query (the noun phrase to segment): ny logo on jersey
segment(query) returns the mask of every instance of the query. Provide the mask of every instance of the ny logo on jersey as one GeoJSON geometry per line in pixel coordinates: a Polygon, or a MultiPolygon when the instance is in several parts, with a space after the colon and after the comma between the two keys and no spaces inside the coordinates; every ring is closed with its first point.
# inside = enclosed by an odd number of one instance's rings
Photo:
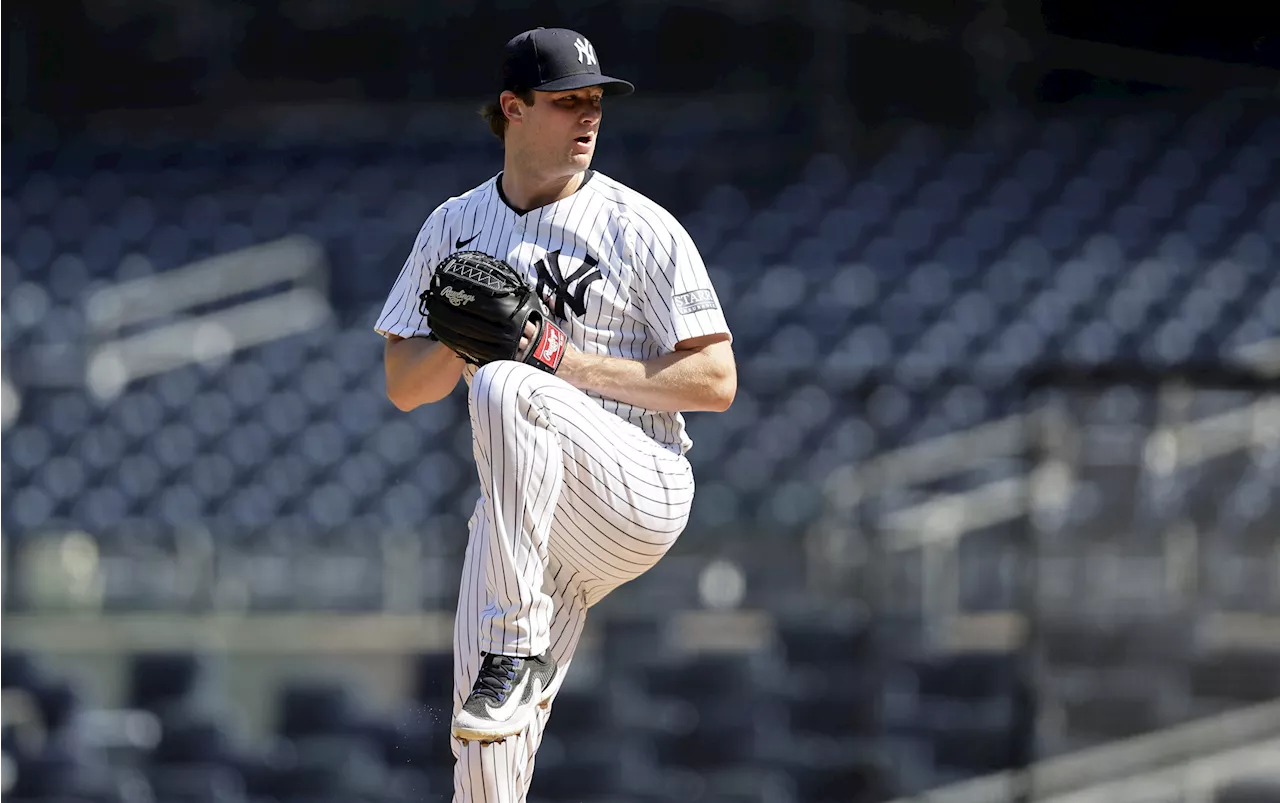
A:
{"type": "Polygon", "coordinates": [[[595,65],[597,62],[596,55],[593,46],[585,39],[580,37],[575,39],[574,45],[578,53],[578,59],[580,63],[584,63],[588,65],[595,65]]]}
{"type": "Polygon", "coordinates": [[[550,290],[553,300],[549,303],[555,316],[562,319],[566,319],[565,308],[566,304],[578,317],[582,317],[586,311],[585,295],[590,285],[597,280],[602,279],[600,271],[595,269],[599,263],[597,259],[588,254],[580,268],[567,278],[563,274],[560,263],[560,250],[550,252],[535,264],[537,275],[536,292],[545,299],[547,290],[550,290]],[[576,289],[570,289],[576,281],[576,289]]]}

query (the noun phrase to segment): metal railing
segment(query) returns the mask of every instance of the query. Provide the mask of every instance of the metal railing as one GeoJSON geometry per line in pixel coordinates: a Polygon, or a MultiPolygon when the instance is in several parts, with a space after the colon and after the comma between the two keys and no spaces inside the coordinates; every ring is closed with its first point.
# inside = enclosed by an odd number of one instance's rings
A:
{"type": "Polygon", "coordinates": [[[1180,726],[1035,763],[1020,771],[1000,772],[934,790],[917,797],[901,798],[891,802],[927,801],[931,803],[1003,803],[1029,792],[1031,798],[1049,803],[1135,803],[1162,798],[1145,796],[1153,787],[1175,790],[1231,773],[1265,769],[1273,772],[1280,768],[1280,700],[1191,722],[1180,726]]]}
{"type": "Polygon", "coordinates": [[[86,322],[94,347],[86,359],[85,382],[90,392],[100,400],[111,400],[135,380],[191,364],[221,360],[240,350],[313,329],[329,321],[332,313],[327,298],[327,260],[323,248],[308,237],[292,236],[205,259],[176,269],[106,287],[86,299],[86,322]],[[237,297],[268,292],[261,297],[237,301],[237,297]],[[222,305],[215,310],[195,311],[211,305],[222,305]],[[126,330],[151,324],[139,332],[126,330]]]}

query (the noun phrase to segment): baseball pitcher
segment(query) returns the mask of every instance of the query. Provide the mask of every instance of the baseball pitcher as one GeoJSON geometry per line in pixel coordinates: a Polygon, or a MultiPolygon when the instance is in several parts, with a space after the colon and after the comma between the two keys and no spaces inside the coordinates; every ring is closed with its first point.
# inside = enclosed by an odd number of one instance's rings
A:
{"type": "Polygon", "coordinates": [[[595,48],[584,36],[566,29],[537,28],[510,39],[503,53],[501,94],[483,113],[505,150],[501,173],[436,208],[425,221],[375,326],[385,338],[386,394],[405,412],[442,399],[465,380],[481,494],[471,518],[454,633],[455,701],[452,723],[455,803],[524,803],[538,746],[591,605],[657,564],[686,526],[694,488],[682,411],[724,411],[736,393],[736,368],[723,311],[694,242],[670,213],[641,194],[590,168],[600,131],[603,96],[631,94],[632,84],[602,74],[595,48]]]}

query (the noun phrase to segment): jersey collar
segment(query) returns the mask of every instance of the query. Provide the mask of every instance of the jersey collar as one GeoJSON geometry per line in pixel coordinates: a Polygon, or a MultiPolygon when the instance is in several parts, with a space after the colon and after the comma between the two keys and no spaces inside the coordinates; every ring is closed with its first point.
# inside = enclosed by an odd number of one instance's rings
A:
{"type": "MultiPolygon", "coordinates": [[[[499,172],[494,180],[494,186],[498,196],[504,204],[508,208],[518,216],[523,216],[535,210],[529,209],[521,209],[512,204],[503,191],[501,181],[504,172],[499,172]]],[[[573,194],[575,194],[583,189],[595,174],[594,170],[589,168],[585,172],[583,180],[573,194]]],[[[552,206],[560,201],[557,201],[545,206],[552,206]]]]}

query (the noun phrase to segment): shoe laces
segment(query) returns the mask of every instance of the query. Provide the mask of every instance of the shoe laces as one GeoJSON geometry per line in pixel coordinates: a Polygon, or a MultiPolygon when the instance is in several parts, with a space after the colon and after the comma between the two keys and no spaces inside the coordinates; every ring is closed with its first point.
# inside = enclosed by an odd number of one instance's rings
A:
{"type": "Polygon", "coordinates": [[[490,698],[499,703],[504,702],[506,695],[511,689],[511,682],[516,678],[516,670],[520,667],[521,658],[498,655],[490,655],[485,659],[480,668],[478,677],[473,689],[473,694],[490,698]]]}

